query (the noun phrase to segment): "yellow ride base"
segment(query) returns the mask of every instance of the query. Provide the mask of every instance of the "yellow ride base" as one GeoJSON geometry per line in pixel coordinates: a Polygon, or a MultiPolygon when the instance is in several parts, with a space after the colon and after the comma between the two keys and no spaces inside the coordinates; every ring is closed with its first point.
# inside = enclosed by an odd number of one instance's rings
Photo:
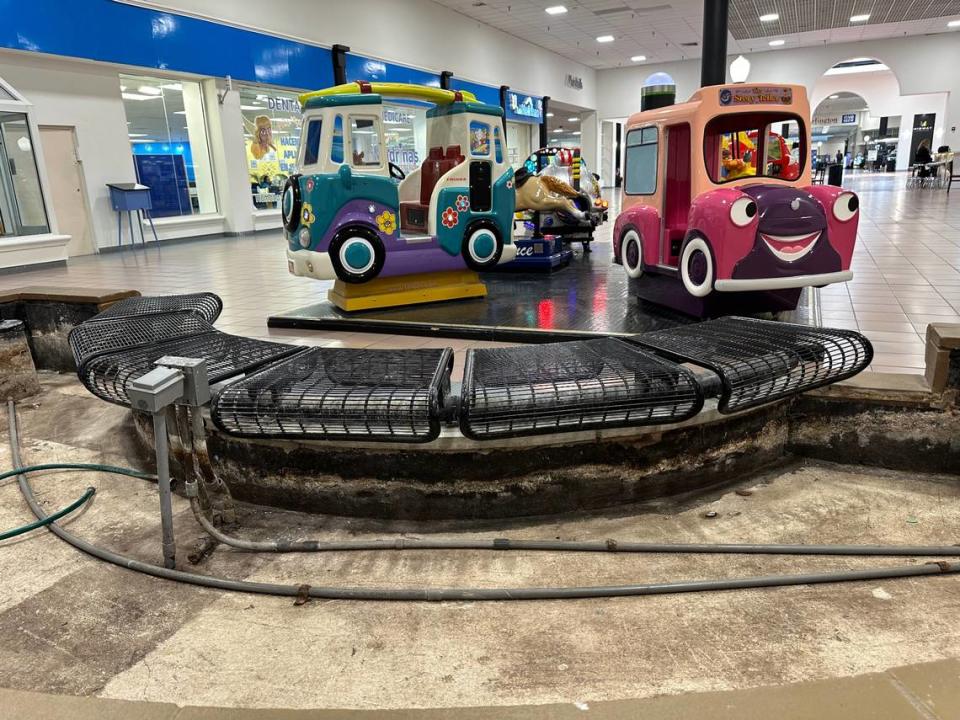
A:
{"type": "Polygon", "coordinates": [[[453,300],[486,297],[487,293],[486,287],[476,272],[465,270],[425,273],[376,279],[362,284],[350,284],[337,280],[328,294],[328,300],[342,310],[348,312],[453,300]]]}

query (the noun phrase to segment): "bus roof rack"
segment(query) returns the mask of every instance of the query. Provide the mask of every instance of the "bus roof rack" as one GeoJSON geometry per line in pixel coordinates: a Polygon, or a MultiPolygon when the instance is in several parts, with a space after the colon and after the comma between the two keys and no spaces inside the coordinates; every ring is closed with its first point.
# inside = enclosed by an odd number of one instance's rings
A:
{"type": "Polygon", "coordinates": [[[439,105],[445,105],[460,101],[471,102],[478,102],[474,94],[464,90],[447,90],[435,87],[407,83],[355,81],[312,92],[305,93],[299,96],[300,104],[304,105],[311,99],[330,96],[350,94],[376,94],[388,97],[401,97],[429,102],[439,105]]]}

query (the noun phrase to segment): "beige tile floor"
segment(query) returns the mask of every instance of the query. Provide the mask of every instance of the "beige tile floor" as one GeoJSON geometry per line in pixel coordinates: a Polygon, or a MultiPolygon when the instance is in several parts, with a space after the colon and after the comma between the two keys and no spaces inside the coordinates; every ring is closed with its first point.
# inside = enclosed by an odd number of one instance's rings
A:
{"type": "MultiPolygon", "coordinates": [[[[960,190],[949,195],[937,190],[906,190],[904,174],[849,174],[845,184],[859,193],[862,201],[860,235],[853,265],[855,277],[849,284],[832,286],[818,292],[824,325],[861,330],[871,339],[876,349],[873,371],[923,373],[925,327],[928,322],[960,322],[960,190]]],[[[0,291],[26,285],[135,288],[146,294],[165,294],[206,290],[218,293],[226,306],[217,326],[228,332],[309,345],[392,348],[451,347],[456,351],[472,347],[491,347],[499,343],[380,334],[319,332],[267,328],[266,317],[324,299],[329,285],[288,275],[278,232],[249,237],[208,239],[74,258],[65,266],[0,274],[0,291]]],[[[612,221],[598,232],[598,242],[610,242],[612,221]]],[[[459,353],[455,377],[459,374],[463,353],[459,353]]]]}

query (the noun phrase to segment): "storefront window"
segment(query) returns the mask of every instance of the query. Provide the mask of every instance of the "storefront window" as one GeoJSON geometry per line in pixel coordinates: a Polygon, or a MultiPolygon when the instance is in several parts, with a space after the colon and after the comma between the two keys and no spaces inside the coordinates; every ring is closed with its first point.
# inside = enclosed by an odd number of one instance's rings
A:
{"type": "Polygon", "coordinates": [[[124,104],[132,153],[138,181],[150,187],[153,217],[179,216],[217,212],[217,206],[202,93],[199,82],[120,75],[121,94],[124,104]]]}
{"type": "MultiPolygon", "coordinates": [[[[297,155],[301,130],[301,111],[297,94],[260,88],[242,86],[239,90],[244,127],[246,152],[253,204],[258,209],[272,209],[278,207],[279,197],[286,179],[297,171],[297,155]]],[[[317,160],[315,153],[312,162],[317,160]]]]}
{"type": "Polygon", "coordinates": [[[45,233],[49,230],[40,184],[36,161],[26,115],[22,113],[2,112],[0,116],[0,235],[27,235],[45,233]]]}

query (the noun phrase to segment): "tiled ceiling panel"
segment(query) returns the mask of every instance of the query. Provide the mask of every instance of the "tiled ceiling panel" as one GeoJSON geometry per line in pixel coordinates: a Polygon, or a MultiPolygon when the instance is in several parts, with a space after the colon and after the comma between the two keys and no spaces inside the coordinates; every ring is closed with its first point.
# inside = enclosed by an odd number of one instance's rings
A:
{"type": "MultiPolygon", "coordinates": [[[[700,57],[704,0],[433,0],[468,17],[580,63],[598,69],[635,65],[631,58],[645,55],[647,65],[700,57]],[[545,12],[546,7],[563,4],[569,12],[552,16],[545,12]],[[613,35],[612,43],[597,43],[597,36],[613,35]]],[[[730,0],[728,53],[768,50],[767,38],[784,38],[786,48],[943,32],[947,30],[945,18],[960,16],[960,0],[730,0]],[[760,23],[759,15],[775,12],[781,17],[773,23],[760,23]],[[868,22],[852,24],[848,20],[853,14],[871,14],[868,22]]]]}
{"type": "Polygon", "coordinates": [[[942,18],[960,15],[960,0],[730,0],[729,31],[734,38],[739,40],[787,35],[855,26],[862,27],[942,18]],[[777,13],[780,17],[772,22],[761,22],[760,15],[777,13]],[[851,23],[850,18],[857,15],[869,15],[869,19],[863,22],[851,23]]]}

